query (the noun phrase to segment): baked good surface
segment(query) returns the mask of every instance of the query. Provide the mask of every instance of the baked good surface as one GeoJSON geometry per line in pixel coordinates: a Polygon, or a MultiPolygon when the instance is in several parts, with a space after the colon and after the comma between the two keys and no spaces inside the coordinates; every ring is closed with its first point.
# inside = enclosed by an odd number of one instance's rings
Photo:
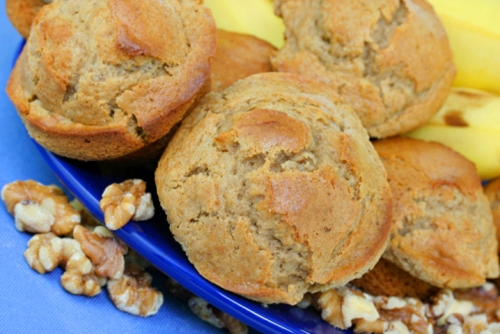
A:
{"type": "Polygon", "coordinates": [[[499,264],[494,226],[488,200],[483,192],[480,178],[473,163],[451,149],[441,144],[406,138],[393,138],[374,142],[374,145],[386,169],[394,200],[393,221],[389,245],[384,257],[412,275],[436,287],[463,288],[482,285],[486,278],[493,278],[499,276],[499,264]]]}
{"type": "Polygon", "coordinates": [[[357,113],[371,137],[383,138],[403,133],[422,125],[441,107],[447,97],[455,72],[451,52],[445,31],[430,5],[422,0],[333,0],[315,1],[293,0],[275,0],[275,10],[283,19],[286,27],[284,47],[272,58],[273,65],[278,71],[291,72],[309,76],[326,84],[338,92],[357,113]]]}
{"type": "Polygon", "coordinates": [[[5,3],[6,13],[10,21],[17,31],[26,39],[27,39],[30,33],[31,26],[34,19],[39,10],[45,5],[52,2],[49,0],[6,0],[5,3]]]}
{"type": "Polygon", "coordinates": [[[212,91],[221,92],[236,81],[247,77],[253,74],[268,72],[272,71],[270,59],[271,52],[276,48],[269,43],[254,36],[227,31],[220,29],[218,31],[218,42],[216,51],[213,59],[211,71],[211,83],[212,91]]]}
{"type": "MultiPolygon", "coordinates": [[[[500,177],[490,182],[485,186],[484,191],[490,202],[493,216],[493,220],[496,228],[497,241],[500,241],[500,177]]],[[[500,244],[499,246],[499,254],[500,252],[500,244]]]]}
{"type": "Polygon", "coordinates": [[[312,80],[286,73],[262,73],[239,81],[221,93],[210,93],[183,122],[160,160],[155,176],[160,203],[166,212],[171,231],[201,275],[223,288],[265,303],[298,303],[306,292],[341,286],[372,268],[385,249],[391,221],[392,201],[384,170],[361,124],[351,108],[341,103],[339,97],[327,87],[312,80]]]}
{"type": "Polygon", "coordinates": [[[374,296],[384,296],[413,297],[424,301],[439,289],[411,275],[391,262],[382,258],[377,263],[374,268],[365,274],[360,278],[355,280],[350,283],[365,292],[374,296]]]}
{"type": "Polygon", "coordinates": [[[32,137],[43,146],[59,155],[82,160],[110,160],[137,153],[141,149],[152,145],[166,136],[173,127],[209,89],[209,76],[211,59],[216,47],[216,29],[210,10],[195,0],[174,1],[132,0],[74,1],[62,0],[43,7],[35,19],[29,39],[9,79],[7,91],[32,137]]]}

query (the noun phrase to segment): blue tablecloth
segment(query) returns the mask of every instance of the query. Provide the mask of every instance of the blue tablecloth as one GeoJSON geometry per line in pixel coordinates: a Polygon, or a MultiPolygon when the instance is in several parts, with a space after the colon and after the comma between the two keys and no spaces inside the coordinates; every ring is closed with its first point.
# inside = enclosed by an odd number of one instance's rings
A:
{"type": "MultiPolygon", "coordinates": [[[[136,317],[117,310],[109,299],[105,291],[96,297],[91,298],[71,295],[62,288],[59,281],[62,272],[59,268],[48,274],[40,275],[29,267],[24,258],[23,254],[26,249],[30,235],[18,232],[14,226],[14,221],[2,202],[0,206],[0,307],[0,333],[130,333],[134,332],[149,333],[163,332],[180,333],[219,333],[220,331],[203,322],[191,313],[185,302],[181,302],[166,294],[164,304],[157,315],[146,318],[136,317]]],[[[32,179],[45,184],[55,184],[63,187],[56,177],[41,158],[5,92],[6,83],[18,48],[22,39],[10,24],[5,14],[5,2],[2,1],[0,12],[0,38],[2,50],[0,57],[0,188],[11,181],[32,179]]]]}

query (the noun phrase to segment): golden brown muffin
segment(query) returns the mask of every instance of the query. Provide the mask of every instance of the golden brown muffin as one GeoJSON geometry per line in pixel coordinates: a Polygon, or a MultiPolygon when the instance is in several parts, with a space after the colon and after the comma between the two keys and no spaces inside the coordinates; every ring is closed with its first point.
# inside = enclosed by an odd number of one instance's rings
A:
{"type": "Polygon", "coordinates": [[[486,185],[484,189],[485,193],[488,198],[490,202],[493,216],[493,220],[496,228],[496,233],[497,241],[499,241],[499,247],[498,251],[500,254],[500,177],[491,182],[486,185]]]}
{"type": "Polygon", "coordinates": [[[53,2],[50,0],[6,0],[6,13],[10,21],[16,30],[26,39],[28,38],[33,20],[41,8],[47,4],[53,2]]]}
{"type": "Polygon", "coordinates": [[[338,92],[357,113],[371,137],[382,138],[404,133],[424,124],[432,115],[436,113],[447,97],[455,72],[451,52],[445,31],[430,5],[423,0],[332,0],[316,1],[294,0],[275,0],[275,10],[283,19],[286,27],[284,47],[271,59],[276,70],[307,75],[326,84],[338,92]]]}
{"type": "Polygon", "coordinates": [[[375,267],[360,278],[355,280],[350,283],[365,292],[375,296],[414,297],[424,301],[439,289],[411,275],[394,264],[382,258],[375,266],[375,267]]]}
{"type": "Polygon", "coordinates": [[[216,52],[212,61],[211,79],[212,91],[220,92],[232,85],[236,81],[247,77],[253,74],[268,72],[272,71],[272,67],[270,61],[270,56],[271,52],[277,50],[271,44],[256,37],[249,35],[226,31],[218,29],[218,42],[216,52]]]}
{"type": "Polygon", "coordinates": [[[484,283],[486,278],[493,278],[499,276],[499,266],[494,226],[488,200],[483,192],[480,178],[473,163],[451,149],[441,144],[405,138],[394,138],[375,142],[374,145],[386,169],[394,200],[393,221],[389,245],[384,257],[412,275],[434,286],[452,288],[464,288],[478,286],[484,283]]]}
{"type": "Polygon", "coordinates": [[[60,155],[81,160],[109,160],[135,154],[144,147],[153,145],[167,135],[171,129],[209,88],[209,76],[211,59],[216,47],[216,28],[209,9],[201,5],[199,0],[167,0],[163,1],[147,0],[103,0],[95,2],[62,0],[43,7],[35,19],[30,36],[8,82],[7,92],[17,109],[31,136],[44,147],[60,155]]]}
{"type": "Polygon", "coordinates": [[[262,73],[239,81],[221,93],[210,93],[183,122],[160,160],[156,173],[156,183],[160,201],[167,214],[172,232],[202,276],[224,288],[261,302],[297,304],[306,293],[344,285],[373,267],[385,249],[391,219],[392,203],[385,172],[364,130],[352,109],[342,104],[339,97],[326,86],[293,74],[277,73],[262,73]]]}

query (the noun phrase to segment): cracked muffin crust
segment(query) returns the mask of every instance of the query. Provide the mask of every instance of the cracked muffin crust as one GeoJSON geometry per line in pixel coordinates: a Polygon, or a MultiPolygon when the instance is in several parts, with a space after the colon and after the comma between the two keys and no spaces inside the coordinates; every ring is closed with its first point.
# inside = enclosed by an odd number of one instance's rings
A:
{"type": "Polygon", "coordinates": [[[107,160],[121,158],[128,155],[140,155],[141,150],[162,143],[171,129],[209,88],[209,75],[211,59],[216,47],[216,27],[210,11],[197,0],[180,1],[124,0],[72,1],[64,0],[43,7],[35,19],[30,37],[9,79],[7,91],[32,137],[43,146],[59,155],[82,160],[107,160]]]}
{"type": "Polygon", "coordinates": [[[293,74],[277,73],[262,73],[240,80],[222,93],[210,93],[183,122],[160,160],[155,176],[160,202],[166,212],[171,231],[201,275],[224,288],[260,302],[298,304],[306,293],[344,285],[373,267],[385,249],[392,214],[392,201],[384,170],[361,124],[351,108],[341,103],[340,98],[325,85],[293,74]]]}
{"type": "Polygon", "coordinates": [[[422,0],[323,0],[319,1],[303,0],[275,0],[275,11],[284,21],[286,27],[284,47],[272,59],[272,64],[279,71],[296,73],[309,76],[328,85],[339,93],[356,112],[371,137],[382,138],[403,133],[422,125],[440,108],[448,94],[455,72],[451,51],[445,31],[430,5],[422,0]]]}
{"type": "Polygon", "coordinates": [[[251,35],[242,34],[218,29],[218,42],[216,52],[214,56],[211,71],[211,91],[220,92],[227,88],[239,79],[243,79],[253,74],[271,72],[272,68],[270,60],[271,52],[276,50],[274,46],[267,42],[251,35]]]}
{"type": "Polygon", "coordinates": [[[394,200],[393,222],[389,244],[384,257],[412,275],[434,286],[450,288],[465,288],[483,285],[486,278],[498,278],[499,270],[496,235],[488,200],[483,192],[480,178],[473,163],[451,149],[441,144],[406,138],[394,138],[375,142],[374,145],[386,169],[394,200]]]}

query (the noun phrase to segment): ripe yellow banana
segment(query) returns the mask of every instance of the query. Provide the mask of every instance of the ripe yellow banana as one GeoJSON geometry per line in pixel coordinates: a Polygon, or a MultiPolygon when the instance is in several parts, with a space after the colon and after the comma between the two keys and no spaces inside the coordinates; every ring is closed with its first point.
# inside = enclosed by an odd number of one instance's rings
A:
{"type": "Polygon", "coordinates": [[[453,52],[455,64],[457,68],[457,75],[453,86],[476,88],[500,94],[500,0],[428,0],[433,6],[441,20],[447,32],[453,52]]]}
{"type": "Polygon", "coordinates": [[[453,88],[450,95],[441,109],[426,125],[406,135],[409,137],[442,143],[454,149],[476,164],[479,173],[484,180],[500,176],[500,96],[493,94],[469,88],[453,88]]]}
{"type": "Polygon", "coordinates": [[[204,4],[211,8],[215,20],[218,27],[226,30],[253,35],[265,40],[279,48],[283,45],[284,41],[283,37],[285,28],[281,19],[274,14],[272,1],[266,0],[205,0],[204,4]]]}

